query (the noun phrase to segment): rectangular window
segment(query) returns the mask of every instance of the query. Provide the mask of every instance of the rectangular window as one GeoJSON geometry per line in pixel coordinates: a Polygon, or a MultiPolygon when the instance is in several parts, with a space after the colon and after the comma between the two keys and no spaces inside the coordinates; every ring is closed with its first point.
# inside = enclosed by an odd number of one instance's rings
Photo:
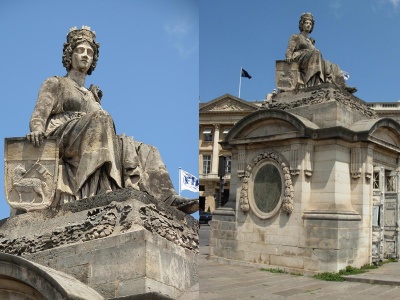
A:
{"type": "Polygon", "coordinates": [[[226,156],[226,173],[231,173],[231,156],[226,156]]]}
{"type": "Polygon", "coordinates": [[[386,175],[385,178],[386,176],[385,182],[386,180],[386,191],[389,192],[395,192],[396,190],[396,176],[394,176],[386,175]]]}
{"type": "Polygon", "coordinates": [[[212,130],[211,128],[208,128],[204,129],[203,133],[204,137],[204,141],[212,141],[212,130]]]}
{"type": "Polygon", "coordinates": [[[373,206],[372,217],[372,226],[380,226],[380,206],[373,206]]]}
{"type": "Polygon", "coordinates": [[[227,134],[228,134],[231,129],[232,128],[225,128],[223,131],[223,139],[225,139],[227,134]]]}
{"type": "Polygon", "coordinates": [[[211,171],[211,155],[203,155],[203,175],[206,175],[210,173],[211,171]]]}
{"type": "Polygon", "coordinates": [[[378,189],[379,191],[380,185],[379,179],[380,177],[380,173],[378,172],[374,172],[373,175],[373,189],[378,189]]]}

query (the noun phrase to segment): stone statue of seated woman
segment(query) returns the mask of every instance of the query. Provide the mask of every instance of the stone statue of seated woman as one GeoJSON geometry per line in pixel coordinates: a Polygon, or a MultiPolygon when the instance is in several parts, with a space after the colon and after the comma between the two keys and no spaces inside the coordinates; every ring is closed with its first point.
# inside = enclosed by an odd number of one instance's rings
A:
{"type": "Polygon", "coordinates": [[[70,202],[123,188],[131,187],[148,193],[157,199],[168,203],[187,213],[192,213],[198,210],[198,199],[186,199],[177,195],[174,189],[168,173],[157,148],[135,141],[131,138],[116,134],[114,123],[110,115],[101,107],[102,92],[98,87],[91,85],[89,89],[84,86],[87,75],[91,75],[96,67],[99,55],[99,45],[96,41],[96,34],[84,25],[82,29],[72,28],[67,36],[67,40],[64,44],[62,60],[67,73],[64,77],[53,76],[44,81],[40,89],[37,101],[30,122],[30,132],[27,136],[28,140],[35,146],[40,146],[45,138],[56,137],[59,141],[59,161],[56,197],[55,201],[62,203],[70,202]]]}
{"type": "Polygon", "coordinates": [[[314,46],[315,40],[309,36],[314,27],[314,20],[311,13],[305,13],[300,16],[299,26],[300,34],[293,34],[290,38],[286,53],[286,63],[296,62],[300,73],[297,79],[296,77],[297,84],[296,88],[312,87],[322,83],[333,83],[341,89],[346,90],[351,93],[357,92],[357,89],[353,87],[348,87],[345,82],[342,72],[339,66],[323,59],[319,50],[314,46]]]}

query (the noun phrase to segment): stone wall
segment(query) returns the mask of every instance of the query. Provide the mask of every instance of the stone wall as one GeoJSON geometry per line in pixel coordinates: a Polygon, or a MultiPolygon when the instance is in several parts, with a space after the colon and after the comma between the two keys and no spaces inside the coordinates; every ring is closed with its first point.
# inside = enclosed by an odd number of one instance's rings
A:
{"type": "Polygon", "coordinates": [[[229,133],[223,147],[232,151],[232,169],[230,199],[225,207],[214,212],[210,245],[211,256],[216,259],[229,259],[238,262],[253,263],[306,273],[315,273],[327,271],[335,272],[349,265],[359,267],[372,262],[372,225],[371,221],[373,192],[371,175],[374,165],[384,164],[390,170],[397,170],[395,162],[399,152],[399,134],[395,133],[399,125],[393,121],[377,119],[364,102],[350,94],[336,89],[333,85],[325,84],[318,87],[278,94],[273,97],[266,107],[240,120],[229,133]],[[284,162],[280,170],[283,188],[279,210],[260,215],[251,199],[257,166],[265,158],[277,166],[284,162]],[[285,206],[289,200],[293,201],[292,210],[285,206]]]}
{"type": "Polygon", "coordinates": [[[126,189],[62,205],[59,212],[41,211],[22,214],[7,219],[0,228],[0,251],[22,257],[42,265],[68,274],[97,291],[106,299],[152,293],[164,299],[198,299],[198,275],[197,271],[198,255],[198,222],[190,216],[158,201],[146,194],[132,189],[126,189]]]}

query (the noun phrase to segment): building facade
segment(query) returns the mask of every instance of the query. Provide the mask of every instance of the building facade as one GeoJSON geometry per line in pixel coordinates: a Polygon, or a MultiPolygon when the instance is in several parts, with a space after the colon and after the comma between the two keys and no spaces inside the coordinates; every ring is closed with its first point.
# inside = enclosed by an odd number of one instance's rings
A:
{"type": "Polygon", "coordinates": [[[398,257],[400,234],[397,226],[399,218],[399,190],[400,124],[387,114],[395,115],[394,108],[375,103],[367,103],[329,82],[314,88],[276,94],[271,102],[267,101],[235,123],[220,143],[220,153],[231,155],[231,174],[229,180],[229,195],[227,203],[214,209],[210,242],[210,257],[254,263],[302,273],[336,272],[349,265],[358,267],[391,257],[398,257]],[[376,112],[381,108],[381,116],[376,112]]]}
{"type": "Polygon", "coordinates": [[[229,189],[231,166],[231,155],[230,151],[223,150],[219,143],[222,142],[229,131],[240,119],[253,112],[258,110],[262,102],[248,102],[238,98],[229,94],[224,95],[206,103],[200,103],[199,116],[199,156],[200,202],[200,210],[213,212],[218,205],[217,199],[220,194],[221,183],[218,174],[218,164],[220,156],[226,156],[226,161],[225,174],[223,177],[224,182],[221,202],[227,201],[229,189]]]}
{"type": "MultiPolygon", "coordinates": [[[[247,101],[229,94],[225,94],[208,102],[200,103],[199,112],[199,167],[200,189],[200,209],[206,211],[214,211],[218,204],[218,196],[220,192],[221,183],[218,174],[218,160],[219,156],[225,156],[227,166],[223,184],[222,203],[228,199],[229,195],[231,164],[232,153],[227,150],[223,150],[220,144],[224,139],[229,131],[239,120],[253,112],[258,110],[261,106],[269,101],[247,101]]],[[[366,105],[376,111],[380,118],[386,117],[391,118],[400,123],[400,101],[398,102],[370,102],[366,105]]]]}

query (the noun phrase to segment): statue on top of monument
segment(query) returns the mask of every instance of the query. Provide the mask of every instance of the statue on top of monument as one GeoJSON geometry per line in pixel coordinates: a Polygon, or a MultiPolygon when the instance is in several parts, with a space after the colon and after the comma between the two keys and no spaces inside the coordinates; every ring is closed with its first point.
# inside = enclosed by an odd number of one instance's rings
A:
{"type": "Polygon", "coordinates": [[[340,88],[352,93],[358,90],[354,87],[350,87],[346,85],[342,72],[339,66],[323,59],[319,50],[314,46],[315,40],[309,36],[313,29],[315,22],[311,13],[303,13],[300,18],[299,23],[300,34],[293,34],[290,38],[286,52],[286,61],[290,62],[294,61],[298,63],[301,75],[301,79],[300,83],[302,87],[308,87],[315,86],[322,83],[334,83],[340,88]]]}
{"type": "Polygon", "coordinates": [[[96,42],[96,33],[86,26],[82,26],[82,29],[72,28],[67,36],[67,40],[64,44],[62,61],[67,73],[64,77],[54,76],[44,81],[40,89],[35,107],[30,122],[30,132],[26,138],[35,146],[40,146],[45,138],[56,137],[59,141],[59,160],[57,185],[55,194],[61,204],[129,187],[146,192],[157,199],[188,213],[192,213],[198,210],[198,199],[188,199],[178,196],[174,189],[168,173],[157,148],[135,141],[130,137],[116,134],[114,123],[110,115],[101,106],[102,93],[100,89],[92,84],[88,90],[85,86],[86,75],[91,75],[95,68],[98,60],[100,44],[96,42]]]}

